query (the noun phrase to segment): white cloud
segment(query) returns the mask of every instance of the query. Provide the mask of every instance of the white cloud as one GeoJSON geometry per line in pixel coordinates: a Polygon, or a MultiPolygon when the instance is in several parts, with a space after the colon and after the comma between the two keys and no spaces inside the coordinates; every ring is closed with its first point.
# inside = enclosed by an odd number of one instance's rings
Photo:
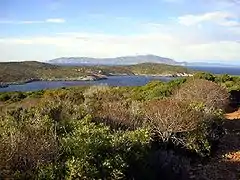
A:
{"type": "Polygon", "coordinates": [[[227,62],[228,62],[234,59],[239,61],[240,57],[240,56],[238,52],[240,52],[240,45],[238,42],[228,41],[222,41],[220,42],[210,43],[208,44],[194,45],[187,48],[188,51],[194,54],[200,59],[207,59],[224,60],[227,62]]]}
{"type": "Polygon", "coordinates": [[[12,60],[21,57],[20,59],[29,60],[35,59],[40,60],[45,60],[62,56],[79,56],[102,57],[111,57],[138,54],[154,54],[169,57],[178,60],[226,60],[224,61],[233,60],[240,60],[240,43],[232,41],[227,41],[216,42],[212,41],[199,43],[198,41],[194,42],[180,36],[180,34],[164,33],[147,33],[132,35],[114,35],[76,32],[74,33],[60,33],[55,36],[48,36],[25,38],[10,38],[0,39],[0,54],[2,54],[1,60],[12,60]]]}
{"type": "Polygon", "coordinates": [[[186,15],[179,17],[178,18],[179,23],[187,26],[196,25],[205,22],[209,22],[224,26],[239,26],[240,24],[238,20],[238,18],[235,14],[228,12],[218,11],[214,11],[216,12],[209,12],[204,14],[194,15],[188,14],[190,15],[186,15]]]}
{"type": "Polygon", "coordinates": [[[51,19],[46,19],[45,22],[52,23],[64,23],[65,21],[65,19],[59,18],[55,18],[51,19]]]}
{"type": "Polygon", "coordinates": [[[40,20],[25,20],[19,21],[7,20],[3,20],[1,21],[0,19],[0,24],[35,24],[50,23],[65,23],[65,19],[61,18],[48,18],[50,19],[40,20]]]}

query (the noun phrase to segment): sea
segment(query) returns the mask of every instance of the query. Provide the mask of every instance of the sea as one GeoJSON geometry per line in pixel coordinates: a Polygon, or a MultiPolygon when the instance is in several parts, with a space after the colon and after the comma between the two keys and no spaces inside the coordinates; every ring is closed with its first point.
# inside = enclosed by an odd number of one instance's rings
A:
{"type": "Polygon", "coordinates": [[[188,66],[188,68],[201,71],[209,72],[215,74],[223,74],[236,75],[240,75],[240,66],[234,67],[224,67],[220,66],[222,67],[218,66],[220,67],[215,66],[217,67],[203,66],[188,66]]]}
{"type": "MultiPolygon", "coordinates": [[[[142,76],[138,75],[140,76],[111,76],[106,79],[95,81],[40,81],[32,82],[20,85],[11,85],[5,88],[0,88],[0,92],[10,92],[19,91],[23,92],[30,91],[34,91],[46,89],[50,89],[66,87],[77,86],[99,85],[118,86],[140,86],[144,85],[153,80],[160,80],[166,82],[173,80],[174,78],[169,77],[151,76],[142,76]]],[[[217,67],[189,66],[188,68],[201,71],[209,72],[215,74],[220,74],[239,75],[240,77],[240,67],[217,67]]]]}

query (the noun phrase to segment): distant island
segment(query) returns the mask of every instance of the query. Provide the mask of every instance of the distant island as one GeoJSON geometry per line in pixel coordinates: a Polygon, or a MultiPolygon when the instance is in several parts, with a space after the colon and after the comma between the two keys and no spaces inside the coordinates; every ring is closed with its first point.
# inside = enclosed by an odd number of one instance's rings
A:
{"type": "Polygon", "coordinates": [[[94,81],[98,80],[105,79],[109,76],[122,75],[146,75],[165,76],[172,77],[187,76],[191,76],[194,71],[182,66],[177,66],[158,63],[144,63],[133,65],[111,65],[113,66],[106,65],[84,66],[63,66],[55,65],[47,63],[43,63],[35,61],[26,61],[24,62],[8,62],[0,63],[0,75],[1,73],[0,82],[0,87],[5,87],[11,84],[21,84],[30,82],[35,81],[43,81],[41,80],[50,81],[81,81],[79,80],[88,81],[94,81]]]}
{"type": "Polygon", "coordinates": [[[87,66],[92,65],[90,66],[97,65],[131,65],[145,63],[154,63],[172,65],[191,67],[191,66],[216,67],[233,67],[240,66],[240,64],[235,63],[237,62],[231,64],[227,63],[217,63],[210,60],[208,61],[203,62],[199,61],[199,62],[194,61],[196,62],[177,61],[173,59],[165,57],[150,54],[148,55],[124,56],[111,58],[103,58],[83,57],[62,57],[46,61],[46,62],[54,65],[69,66],[87,66]]]}
{"type": "Polygon", "coordinates": [[[171,65],[175,65],[184,66],[188,64],[185,62],[178,62],[172,59],[164,57],[162,57],[154,55],[138,55],[134,56],[126,56],[111,58],[102,58],[82,57],[64,57],[53,59],[46,62],[51,64],[58,65],[62,65],[66,66],[66,65],[70,66],[95,65],[129,65],[145,63],[154,63],[171,65]]]}

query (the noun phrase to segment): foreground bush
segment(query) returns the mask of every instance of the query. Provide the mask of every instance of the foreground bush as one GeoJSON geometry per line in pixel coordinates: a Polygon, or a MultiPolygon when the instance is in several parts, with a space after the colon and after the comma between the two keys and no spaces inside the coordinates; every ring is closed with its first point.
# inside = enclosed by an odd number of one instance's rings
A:
{"type": "Polygon", "coordinates": [[[201,79],[192,79],[194,80],[190,80],[182,85],[175,94],[175,99],[182,101],[186,101],[192,103],[199,104],[197,103],[202,103],[209,111],[219,109],[225,110],[228,108],[229,102],[229,95],[227,89],[213,82],[201,79]]]}
{"type": "Polygon", "coordinates": [[[17,178],[28,178],[32,177],[35,169],[39,166],[49,164],[55,160],[59,153],[59,149],[57,141],[57,136],[51,123],[51,120],[46,116],[42,116],[39,112],[31,110],[27,110],[17,109],[19,110],[12,111],[0,117],[0,145],[0,169],[1,175],[10,175],[10,177],[14,175],[17,178]]]}
{"type": "Polygon", "coordinates": [[[144,160],[150,148],[151,139],[148,129],[139,129],[132,131],[112,131],[109,127],[102,124],[94,124],[89,115],[82,119],[78,119],[82,113],[78,116],[74,115],[72,120],[66,119],[66,116],[56,116],[56,113],[65,115],[67,109],[63,109],[57,100],[55,105],[52,101],[52,107],[47,107],[48,112],[42,107],[33,108],[29,110],[17,109],[1,116],[0,123],[0,130],[1,134],[0,139],[1,146],[0,147],[0,178],[29,179],[97,179],[130,179],[139,175],[139,171],[144,170],[144,160]],[[56,111],[55,115],[51,114],[56,111]]]}
{"type": "Polygon", "coordinates": [[[92,87],[84,91],[63,89],[59,90],[48,90],[41,93],[39,103],[34,107],[24,109],[20,108],[11,111],[1,112],[0,119],[0,178],[31,179],[135,179],[139,180],[150,179],[184,179],[185,169],[189,161],[185,156],[188,152],[204,157],[211,155],[213,145],[221,138],[222,133],[221,124],[222,112],[218,109],[225,106],[218,101],[216,93],[209,91],[217,88],[218,94],[220,91],[220,98],[224,97],[225,89],[211,82],[207,83],[204,79],[199,81],[210,86],[202,88],[198,86],[190,87],[191,83],[179,80],[171,83],[153,82],[142,88],[140,94],[148,93],[147,99],[133,100],[134,88],[92,87]],[[186,95],[184,89],[192,87],[194,92],[200,91],[200,95],[190,93],[186,95]],[[180,86],[178,93],[182,95],[171,98],[169,96],[180,86]],[[164,86],[168,88],[155,94],[151,89],[157,92],[164,86]],[[206,99],[203,92],[207,92],[212,99],[206,99]],[[169,94],[162,94],[162,92],[169,92],[169,94]]]}
{"type": "Polygon", "coordinates": [[[201,107],[193,106],[188,102],[168,99],[166,100],[158,100],[146,102],[144,105],[144,115],[148,124],[149,124],[152,130],[161,143],[168,144],[173,144],[174,147],[181,147],[187,150],[189,150],[201,156],[206,156],[210,155],[212,148],[213,142],[219,141],[222,130],[223,129],[217,128],[221,126],[221,115],[213,114],[206,114],[204,110],[201,107]]]}
{"type": "Polygon", "coordinates": [[[134,130],[140,127],[143,127],[143,119],[140,108],[141,108],[142,104],[142,103],[136,101],[130,102],[128,102],[123,100],[121,101],[114,101],[102,104],[100,110],[95,113],[95,119],[97,122],[101,122],[109,126],[114,129],[134,130]]]}
{"type": "Polygon", "coordinates": [[[63,140],[64,147],[66,148],[68,156],[67,164],[67,175],[68,179],[126,179],[128,175],[134,175],[134,170],[137,174],[136,164],[141,164],[146,154],[149,147],[150,139],[150,135],[147,130],[141,129],[135,131],[119,132],[113,132],[106,126],[101,125],[96,125],[90,122],[87,117],[81,121],[75,122],[74,126],[75,128],[73,132],[66,136],[63,140]]]}

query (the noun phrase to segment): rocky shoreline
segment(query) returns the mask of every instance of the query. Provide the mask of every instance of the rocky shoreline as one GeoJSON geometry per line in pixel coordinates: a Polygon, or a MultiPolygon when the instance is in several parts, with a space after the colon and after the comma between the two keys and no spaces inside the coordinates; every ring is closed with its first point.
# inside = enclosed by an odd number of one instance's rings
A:
{"type": "Polygon", "coordinates": [[[0,88],[5,88],[9,86],[10,85],[21,85],[32,82],[37,81],[41,81],[41,79],[33,78],[23,81],[13,82],[0,82],[0,88]]]}
{"type": "Polygon", "coordinates": [[[182,73],[174,73],[172,74],[135,74],[137,77],[137,75],[142,76],[151,76],[166,77],[192,77],[193,75],[194,74],[182,73]]]}

